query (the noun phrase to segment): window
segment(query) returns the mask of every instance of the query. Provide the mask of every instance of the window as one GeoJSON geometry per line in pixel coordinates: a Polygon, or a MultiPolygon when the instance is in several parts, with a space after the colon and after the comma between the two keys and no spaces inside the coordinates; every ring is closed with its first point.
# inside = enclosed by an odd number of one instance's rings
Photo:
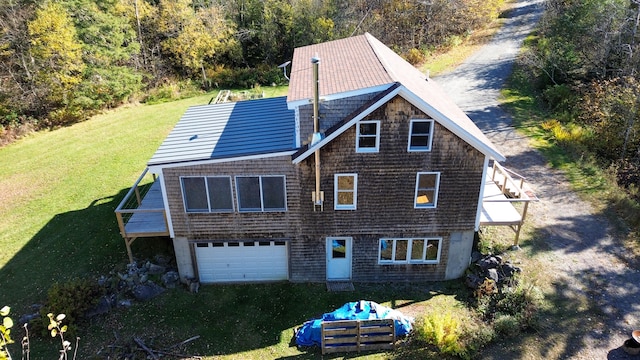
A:
{"type": "Polygon", "coordinates": [[[408,151],[430,151],[431,147],[433,127],[433,120],[412,120],[410,123],[410,127],[409,140],[408,151]]]}
{"type": "Polygon", "coordinates": [[[276,211],[286,211],[286,201],[285,176],[237,176],[236,181],[238,204],[239,211],[245,212],[276,211]]]}
{"type": "Polygon", "coordinates": [[[356,148],[356,152],[378,152],[379,149],[380,121],[376,120],[371,121],[360,121],[357,125],[356,148]]]}
{"type": "Polygon", "coordinates": [[[185,210],[188,212],[233,212],[233,203],[231,189],[231,178],[226,176],[221,177],[218,176],[214,177],[185,177],[181,178],[183,195],[185,210]]]}
{"type": "Polygon", "coordinates": [[[420,264],[434,264],[439,263],[440,257],[442,238],[418,238],[416,239],[380,239],[379,254],[379,264],[405,264],[409,263],[420,264]]]}
{"type": "Polygon", "coordinates": [[[416,186],[415,195],[414,208],[435,208],[437,204],[438,191],[439,185],[439,178],[440,174],[437,172],[418,172],[416,178],[416,186]]]}
{"type": "Polygon", "coordinates": [[[334,210],[356,210],[357,188],[357,174],[335,174],[334,179],[334,210]]]}

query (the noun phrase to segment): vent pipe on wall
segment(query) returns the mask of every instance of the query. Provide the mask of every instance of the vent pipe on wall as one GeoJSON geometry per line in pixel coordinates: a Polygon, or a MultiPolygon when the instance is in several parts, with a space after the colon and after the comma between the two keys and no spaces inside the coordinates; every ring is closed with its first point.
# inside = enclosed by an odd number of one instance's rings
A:
{"type": "MultiPolygon", "coordinates": [[[[319,67],[320,59],[315,55],[311,60],[313,67],[314,94],[313,107],[313,111],[314,131],[311,145],[313,145],[322,139],[322,137],[319,131],[319,67]]],[[[314,205],[314,211],[318,210],[323,211],[324,192],[320,190],[320,149],[318,148],[315,152],[315,190],[312,194],[314,205]]]]}

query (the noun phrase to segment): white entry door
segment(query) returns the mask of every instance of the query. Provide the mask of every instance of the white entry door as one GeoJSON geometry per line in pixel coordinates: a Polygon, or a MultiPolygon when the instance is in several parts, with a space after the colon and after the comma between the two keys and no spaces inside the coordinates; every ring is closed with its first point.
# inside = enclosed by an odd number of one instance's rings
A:
{"type": "Polygon", "coordinates": [[[351,269],[352,247],[352,237],[331,237],[326,239],[326,256],[327,280],[347,280],[351,279],[351,269]]]}

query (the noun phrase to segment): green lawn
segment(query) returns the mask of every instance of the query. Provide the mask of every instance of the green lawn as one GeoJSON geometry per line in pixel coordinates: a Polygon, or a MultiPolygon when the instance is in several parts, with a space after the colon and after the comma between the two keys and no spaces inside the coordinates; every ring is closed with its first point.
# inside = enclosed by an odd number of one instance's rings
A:
{"type": "Polygon", "coordinates": [[[113,211],[125,193],[145,167],[146,162],[188,106],[207,102],[211,95],[151,106],[131,106],[97,116],[88,121],[54,131],[38,133],[0,149],[0,240],[0,303],[11,304],[19,311],[30,305],[24,300],[41,301],[49,283],[77,276],[95,274],[106,270],[126,257],[123,241],[119,234],[113,211]]]}
{"type": "MultiPolygon", "coordinates": [[[[125,267],[127,260],[125,245],[118,231],[114,209],[143,170],[146,163],[188,106],[207,103],[214,93],[193,98],[152,105],[132,105],[96,116],[88,121],[52,131],[37,133],[0,149],[0,300],[0,306],[11,305],[14,320],[32,311],[30,305],[45,302],[47,290],[54,283],[81,277],[94,278],[125,267]]],[[[433,296],[459,298],[468,292],[457,281],[447,283],[395,286],[358,286],[356,293],[328,293],[323,284],[296,284],[284,283],[261,285],[203,286],[197,295],[180,288],[170,291],[153,301],[119,309],[85,323],[78,331],[81,358],[108,351],[110,344],[117,344],[117,349],[131,345],[134,335],[157,347],[174,344],[196,335],[201,337],[185,346],[184,350],[212,358],[237,359],[261,359],[278,357],[293,359],[316,358],[319,350],[301,351],[291,344],[294,328],[311,318],[332,310],[349,301],[369,299],[394,307],[427,303],[433,296]]],[[[137,239],[133,246],[135,256],[171,251],[170,241],[157,239],[137,239]]],[[[31,340],[33,358],[55,358],[58,343],[36,337],[31,340]]],[[[403,356],[404,350],[395,353],[362,354],[363,358],[378,359],[403,356]]],[[[267,96],[282,95],[281,89],[265,89],[267,96]]],[[[14,330],[14,339],[22,337],[22,328],[14,330]]],[[[19,354],[19,344],[11,348],[14,357],[19,354]]]]}
{"type": "MultiPolygon", "coordinates": [[[[215,93],[182,100],[152,105],[131,105],[96,116],[88,121],[52,131],[37,133],[0,149],[0,306],[11,305],[14,320],[32,311],[30,306],[45,301],[47,289],[54,283],[81,277],[93,278],[124,267],[127,262],[126,248],[120,235],[113,211],[145,167],[146,163],[186,109],[192,105],[208,103],[215,93]]],[[[286,283],[255,285],[204,286],[197,295],[180,288],[172,290],[152,301],[116,310],[87,322],[78,330],[80,358],[91,358],[100,352],[102,359],[111,351],[124,351],[135,346],[132,339],[135,335],[154,348],[170,346],[196,335],[201,337],[180,348],[186,353],[202,355],[207,359],[314,359],[320,357],[317,349],[299,349],[292,344],[293,330],[306,320],[337,308],[346,302],[367,299],[401,310],[411,307],[416,314],[428,311],[433,313],[456,312],[467,314],[469,292],[460,281],[404,285],[383,284],[372,286],[356,284],[356,293],[328,293],[323,284],[294,284],[286,283]]],[[[432,348],[411,344],[391,353],[335,355],[328,358],[404,359],[443,357],[432,348]]],[[[157,239],[138,239],[133,245],[134,254],[139,257],[172,250],[169,242],[157,239]]],[[[55,358],[58,344],[54,341],[32,338],[32,358],[55,358]]],[[[286,94],[286,88],[262,88],[267,97],[286,94]]],[[[10,347],[15,358],[19,353],[19,344],[10,347]]],[[[14,329],[14,339],[22,336],[22,329],[14,329]]]]}

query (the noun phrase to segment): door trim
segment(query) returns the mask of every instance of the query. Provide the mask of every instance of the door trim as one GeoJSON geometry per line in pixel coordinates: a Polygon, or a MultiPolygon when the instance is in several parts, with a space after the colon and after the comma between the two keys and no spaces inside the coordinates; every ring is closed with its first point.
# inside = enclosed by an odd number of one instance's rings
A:
{"type": "Polygon", "coordinates": [[[351,280],[352,276],[352,268],[353,246],[353,237],[347,237],[333,236],[331,237],[327,237],[325,243],[326,274],[325,275],[327,281],[342,281],[351,280]],[[346,264],[343,264],[343,266],[348,267],[348,273],[346,277],[330,277],[330,268],[332,249],[332,242],[335,240],[345,240],[345,260],[346,264]]]}

